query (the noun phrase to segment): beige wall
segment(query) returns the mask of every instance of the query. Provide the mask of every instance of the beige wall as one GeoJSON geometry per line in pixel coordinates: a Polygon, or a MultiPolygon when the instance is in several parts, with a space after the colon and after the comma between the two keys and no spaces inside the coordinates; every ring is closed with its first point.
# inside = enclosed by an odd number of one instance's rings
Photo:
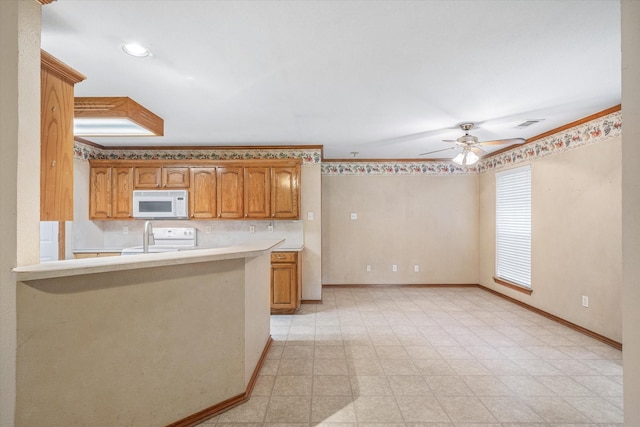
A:
{"type": "Polygon", "coordinates": [[[474,174],[438,176],[432,175],[408,176],[323,176],[322,186],[323,210],[322,239],[323,255],[322,276],[324,284],[466,284],[478,282],[478,176],[474,174]],[[358,215],[357,221],[349,219],[352,212],[358,215]],[[398,264],[398,272],[392,272],[392,264],[398,264]],[[414,272],[415,264],[419,265],[419,272],[414,272]],[[366,271],[367,264],[371,265],[371,272],[366,271]]]}
{"type": "Polygon", "coordinates": [[[640,170],[639,166],[640,162],[640,94],[640,3],[636,0],[622,0],[622,98],[624,126],[622,150],[622,267],[624,288],[623,293],[623,324],[624,394],[625,426],[640,426],[640,352],[640,260],[640,170]]]}
{"type": "Polygon", "coordinates": [[[495,173],[489,172],[480,175],[480,284],[618,341],[622,339],[622,326],[620,301],[621,287],[620,211],[621,207],[620,175],[620,137],[612,140],[582,147],[532,161],[532,295],[527,295],[495,284],[492,279],[495,274],[495,173]],[[589,308],[582,307],[582,295],[589,296],[589,308]]]}
{"type": "Polygon", "coordinates": [[[0,77],[0,140],[2,144],[2,152],[0,156],[0,228],[3,236],[0,243],[0,426],[14,426],[16,389],[15,361],[16,351],[16,283],[11,274],[11,269],[16,266],[37,263],[39,258],[39,177],[40,113],[40,5],[32,0],[0,0],[0,40],[1,44],[0,77]]]}
{"type": "Polygon", "coordinates": [[[303,165],[301,169],[301,186],[302,190],[301,199],[301,210],[300,214],[304,224],[304,242],[305,248],[302,254],[302,300],[321,300],[322,296],[322,280],[321,276],[322,262],[322,219],[321,198],[322,188],[321,165],[303,165]],[[313,215],[313,220],[307,219],[310,211],[313,215]]]}

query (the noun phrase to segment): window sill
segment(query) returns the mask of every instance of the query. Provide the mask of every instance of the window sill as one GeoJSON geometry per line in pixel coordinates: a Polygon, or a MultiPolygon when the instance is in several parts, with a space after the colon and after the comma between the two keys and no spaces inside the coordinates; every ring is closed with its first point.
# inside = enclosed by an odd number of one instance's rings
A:
{"type": "Polygon", "coordinates": [[[533,291],[531,288],[528,288],[503,279],[501,279],[497,277],[493,277],[493,279],[495,283],[526,294],[531,295],[533,291]]]}

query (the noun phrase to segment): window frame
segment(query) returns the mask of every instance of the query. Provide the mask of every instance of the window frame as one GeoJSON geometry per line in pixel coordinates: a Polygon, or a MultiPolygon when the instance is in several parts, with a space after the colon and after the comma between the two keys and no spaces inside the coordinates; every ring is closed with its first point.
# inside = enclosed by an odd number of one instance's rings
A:
{"type": "Polygon", "coordinates": [[[531,294],[532,290],[531,269],[532,213],[532,166],[528,164],[495,173],[496,198],[495,203],[495,282],[502,285],[531,294]]]}

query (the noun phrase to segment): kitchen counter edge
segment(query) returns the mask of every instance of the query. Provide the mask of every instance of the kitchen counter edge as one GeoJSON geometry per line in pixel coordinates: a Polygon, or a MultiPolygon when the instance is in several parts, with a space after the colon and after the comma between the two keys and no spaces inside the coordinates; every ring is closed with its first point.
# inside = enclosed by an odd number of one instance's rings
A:
{"type": "Polygon", "coordinates": [[[285,239],[268,239],[270,240],[251,241],[236,245],[222,248],[198,249],[183,251],[112,257],[74,259],[58,261],[45,262],[40,264],[17,267],[12,270],[16,281],[26,281],[109,272],[194,263],[256,257],[272,251],[284,244],[285,239]]]}

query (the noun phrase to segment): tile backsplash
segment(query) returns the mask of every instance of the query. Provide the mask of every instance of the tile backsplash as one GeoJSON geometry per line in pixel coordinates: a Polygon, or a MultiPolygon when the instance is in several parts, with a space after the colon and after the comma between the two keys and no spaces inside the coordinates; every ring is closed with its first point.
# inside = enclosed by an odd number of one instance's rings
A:
{"type": "MultiPolygon", "coordinates": [[[[288,221],[254,220],[230,220],[202,221],[180,220],[156,220],[151,223],[155,227],[192,227],[197,229],[197,245],[205,247],[222,247],[229,246],[252,240],[269,239],[286,239],[284,246],[289,247],[298,247],[304,244],[303,220],[288,221]],[[269,231],[269,225],[273,225],[273,231],[269,231]],[[250,226],[255,227],[252,234],[250,226]]],[[[96,221],[80,220],[73,223],[73,248],[86,250],[115,249],[142,245],[142,237],[145,220],[105,221],[96,221]]]]}

